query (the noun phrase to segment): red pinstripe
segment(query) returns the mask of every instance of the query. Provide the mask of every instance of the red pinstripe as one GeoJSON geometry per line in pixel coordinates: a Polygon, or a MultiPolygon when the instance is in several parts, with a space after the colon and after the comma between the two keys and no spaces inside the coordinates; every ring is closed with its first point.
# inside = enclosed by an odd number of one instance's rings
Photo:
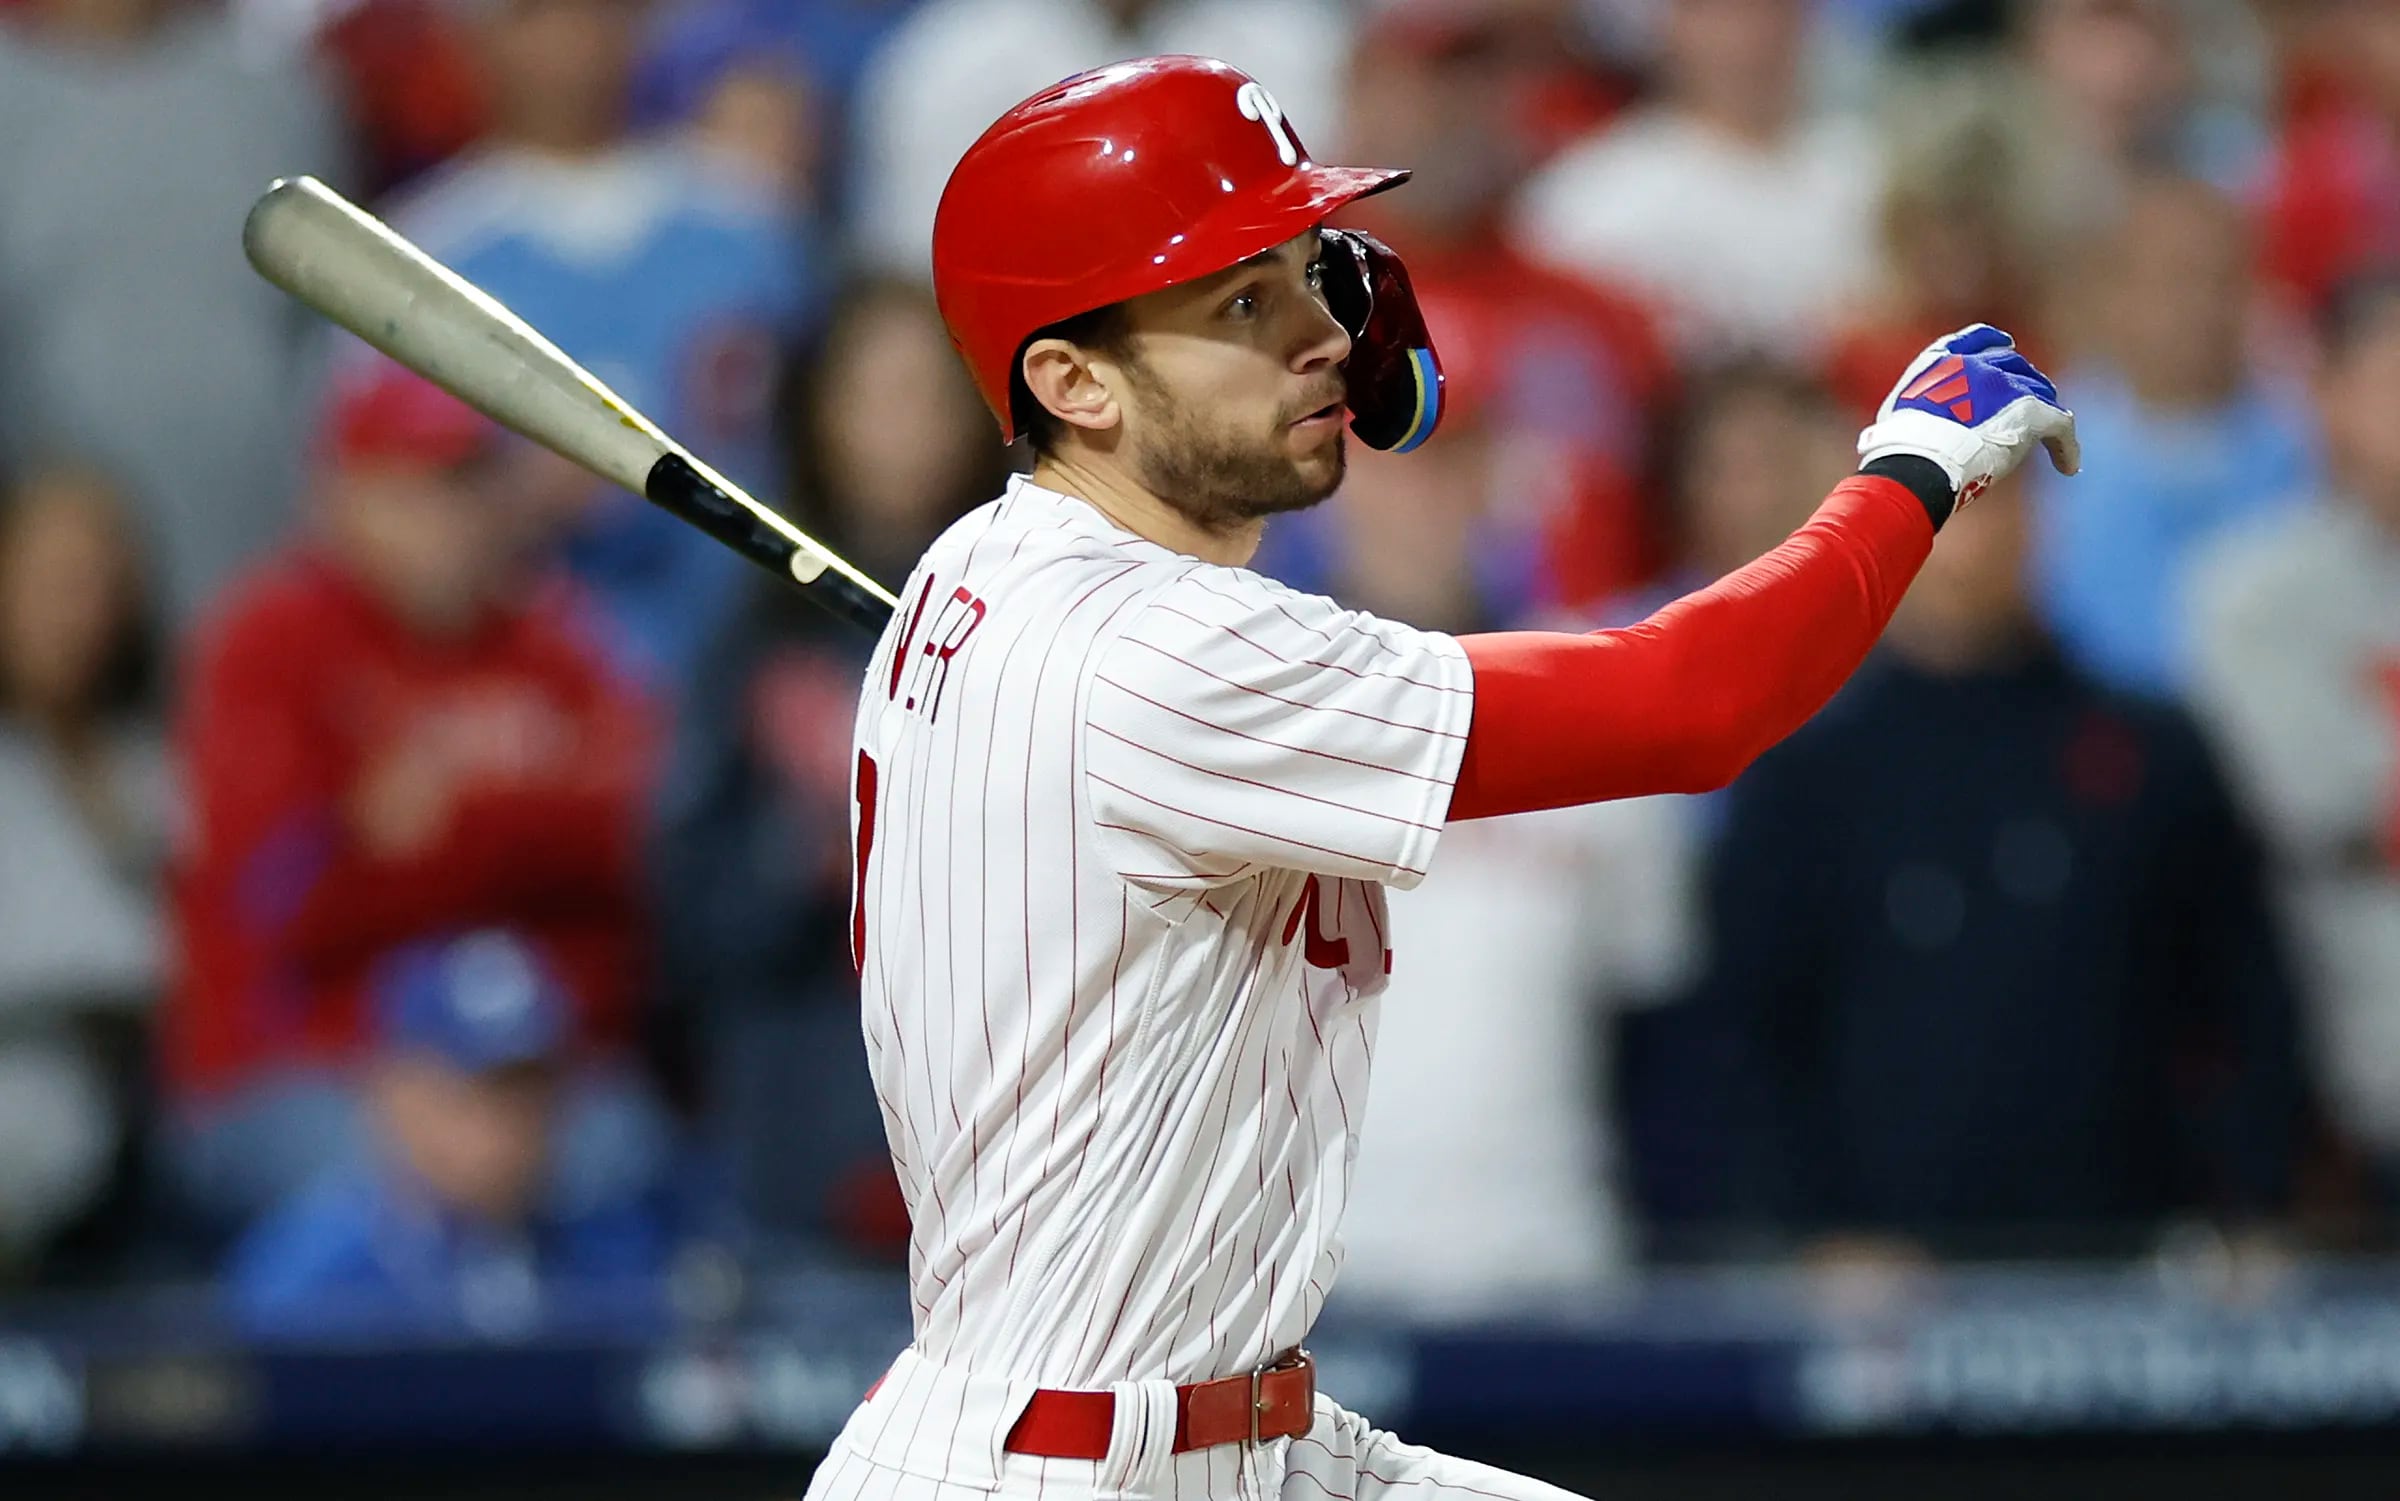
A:
{"type": "Polygon", "coordinates": [[[1280,752],[1317,758],[1437,785],[1445,785],[1440,778],[1320,750],[1271,740],[1209,721],[1161,702],[1103,674],[1095,674],[1095,680],[1176,717],[1219,733],[1270,747],[1280,752]]]}
{"type": "Polygon", "coordinates": [[[1307,703],[1234,681],[1180,657],[1152,643],[1133,637],[1127,637],[1128,644],[1140,646],[1169,661],[1199,673],[1241,693],[1269,699],[1302,710],[1340,714],[1384,725],[1391,728],[1450,739],[1465,739],[1464,733],[1437,729],[1419,724],[1409,724],[1333,705],[1307,703]]]}
{"type": "Polygon", "coordinates": [[[1194,812],[1150,797],[1095,773],[1086,773],[1095,781],[1163,810],[1230,829],[1373,867],[1396,869],[1403,874],[1421,876],[1424,872],[1408,867],[1391,867],[1384,861],[1329,847],[1194,812]]]}
{"type": "MultiPolygon", "coordinates": [[[[1120,890],[1120,937],[1111,970],[1109,993],[1109,1032],[1100,1063],[1091,1122],[1082,1145],[1076,1155],[1076,1167],[1070,1190],[1081,1181],[1083,1167],[1105,1116],[1108,1067],[1115,1057],[1118,1021],[1118,990],[1129,930],[1130,909],[1126,894],[1120,890]]],[[[1088,1344],[1096,1305],[1087,1302],[1085,1327],[1078,1343],[1078,1354],[1088,1344]]]]}
{"type": "MultiPolygon", "coordinates": [[[[1207,854],[1189,849],[1152,831],[1114,822],[1094,819],[1095,827],[1134,835],[1196,860],[1203,860],[1209,858],[1207,854]]],[[[1236,872],[1252,868],[1250,862],[1245,862],[1236,872]]],[[[1139,877],[1128,875],[1124,879],[1139,879],[1139,877]]]]}
{"type": "MultiPolygon", "coordinates": [[[[947,1029],[944,1074],[954,1129],[963,1124],[956,1094],[955,1027],[947,1029]]],[[[918,787],[933,756],[935,724],[927,720],[917,733],[919,755],[907,784],[912,788],[918,787]]],[[[940,1190],[941,1162],[930,1158],[927,1178],[937,1208],[940,1241],[948,1241],[948,1209],[940,1190]]],[[[915,882],[918,926],[918,953],[929,961],[937,947],[927,941],[924,881],[915,882]]],[[[972,573],[977,556],[998,527],[999,515],[996,511],[968,549],[961,567],[962,576],[972,573]]],[[[910,855],[922,849],[926,799],[921,796],[913,798],[910,855]]],[[[951,1279],[934,1266],[929,1257],[926,1269],[945,1299],[964,1296],[963,1286],[953,1292],[951,1279]]],[[[930,1045],[924,1049],[927,1103],[934,1099],[934,1077],[930,1045]]],[[[957,756],[950,755],[950,795],[955,801],[957,756]]],[[[954,744],[958,731],[958,722],[954,721],[947,731],[954,744]]],[[[955,860],[955,843],[945,841],[951,859],[955,860]]],[[[886,874],[899,862],[887,859],[886,874]]],[[[893,1014],[896,1034],[900,1031],[896,1008],[893,1014]]],[[[946,951],[942,955],[946,966],[950,957],[946,951]]]]}
{"type": "MultiPolygon", "coordinates": [[[[1113,1055],[1116,1036],[1116,991],[1125,951],[1129,917],[1127,894],[1120,888],[1120,938],[1111,971],[1109,994],[1109,1035],[1101,1056],[1093,1106],[1093,1119],[1082,1150],[1077,1153],[1068,1191],[1070,1197],[1080,1180],[1090,1144],[1096,1137],[1105,1107],[1107,1069],[1113,1055]]],[[[1070,840],[1070,890],[1076,894],[1070,906],[1071,952],[1080,955],[1080,840],[1070,840]]],[[[1080,805],[1078,771],[1079,737],[1070,737],[1068,767],[1070,805],[1080,805]]],[[[1064,1087],[1054,1090],[1054,1109],[1049,1140],[1045,1149],[1045,1161],[1055,1152],[1064,1087]]],[[[1102,635],[1122,611],[1135,601],[1130,596],[1102,623],[1102,635]]],[[[1088,643],[1078,676],[1087,670],[1098,636],[1088,643]]],[[[1062,1038],[1061,1057],[1062,1075],[1070,1066],[1066,1043],[1062,1038]]],[[[1070,1001],[1066,1037],[1073,1035],[1074,1006],[1070,1001]]]]}
{"type": "Polygon", "coordinates": [[[1359,806],[1195,764],[1156,748],[1131,739],[1103,726],[1092,724],[1091,729],[1129,747],[1203,775],[1249,786],[1281,796],[1317,804],[1429,832],[1439,832],[1439,826],[1421,823],[1375,809],[1359,806]]]}
{"type": "MultiPolygon", "coordinates": [[[[1442,1491],[1451,1491],[1488,1498],[1492,1501],[1522,1501],[1519,1497],[1437,1478],[1429,1475],[1412,1479],[1381,1474],[1368,1468],[1357,1455],[1341,1453],[1312,1434],[1297,1435],[1291,1442],[1295,1445],[1309,1445],[1324,1451],[1338,1463],[1346,1465],[1362,1476],[1388,1486],[1429,1486],[1442,1491]]],[[[1313,1480],[1302,1470],[1290,1472],[1313,1480]]]]}
{"type": "MultiPolygon", "coordinates": [[[[1076,613],[1099,591],[1139,568],[1140,563],[1129,563],[1116,574],[1095,582],[1070,604],[1051,633],[1035,671],[1033,695],[1025,716],[1027,723],[1023,788],[1020,800],[1020,854],[1024,863],[1019,880],[1024,964],[1025,994],[1030,999],[1035,992],[1032,970],[1033,936],[1031,897],[1033,885],[1031,820],[1035,733],[1039,725],[1042,691],[1048,680],[1049,665],[1059,639],[1076,613]]],[[[1020,1027],[1020,1062],[1015,1084],[1016,1113],[1022,1115],[1025,1079],[1030,1070],[1031,1024],[1020,1027]]],[[[1002,1162],[1001,1192],[996,1203],[1006,1203],[1018,1133],[1011,1133],[1002,1162]]],[[[1013,1285],[1016,1255],[1023,1242],[1022,1217],[1012,1246],[1004,1286],[1013,1285]]],[[[1070,882],[1068,902],[1071,926],[1080,903],[1080,889],[1070,882]]],[[[1073,786],[1073,754],[1070,736],[1069,779],[1073,786]]],[[[989,1004],[985,1006],[987,1051],[989,1046],[989,1004]]],[[[993,1233],[998,1234],[998,1212],[995,1206],[993,1233]]],[[[1072,1005],[1070,1001],[1069,1030],[1072,1025],[1072,1005]]],[[[1054,1145],[1056,1121],[1054,1117],[1052,1139],[1054,1145]]],[[[1080,952],[1071,944],[1069,954],[1080,952]]]]}
{"type": "MultiPolygon", "coordinates": [[[[1263,940],[1257,944],[1252,965],[1230,1011],[1229,1025],[1240,1038],[1248,1035],[1247,1009],[1255,995],[1258,978],[1270,950],[1263,940]]],[[[1219,1119],[1230,1121],[1235,1070],[1229,1065],[1224,1071],[1225,1108],[1219,1119]]],[[[1191,1220],[1183,1239],[1188,1244],[1196,1237],[1203,1193],[1194,1191],[1191,1220]]],[[[1222,1154],[1225,1139],[1222,1124],[1213,1135],[1203,1130],[1202,1137],[1216,1141],[1218,1157],[1210,1161],[1211,1174],[1222,1154]]],[[[1187,1324],[1196,1285],[1187,1286],[1187,1297],[1175,1341],[1180,1344],[1183,1326],[1187,1324]]],[[[1140,1267],[1146,1267],[1161,1246],[1154,1241],[1128,1284],[1129,1289],[1141,1282],[1140,1267]]],[[[1207,1259],[1213,1259],[1217,1248],[1219,1226],[1212,1221],[1207,1259]]],[[[1144,1331],[1145,1343],[1156,1326],[1156,1318],[1144,1331]]],[[[1113,1342],[1116,1331],[1113,1327],[1105,1343],[1113,1342]]],[[[1203,1121],[1208,1108],[1203,1104],[1203,1121]]],[[[1134,1379],[1130,1368],[1127,1379],[1134,1379]]]]}
{"type": "Polygon", "coordinates": [[[1220,631],[1252,647],[1276,662],[1291,666],[1314,667],[1341,673],[1356,679],[1395,681],[1431,691],[1452,694],[1471,695],[1471,689],[1426,683],[1399,673],[1362,672],[1343,665],[1309,658],[1292,658],[1261,644],[1231,625],[1220,622],[1204,621],[1174,606],[1161,603],[1152,607],[1160,612],[1177,616],[1204,629],[1220,631]]]}
{"type": "MultiPolygon", "coordinates": [[[[1278,592],[1285,592],[1281,586],[1270,581],[1262,596],[1267,604],[1300,629],[1316,636],[1331,646],[1338,638],[1338,633],[1329,633],[1320,627],[1310,625],[1291,613],[1278,596],[1278,592]]],[[[1194,587],[1248,607],[1251,602],[1212,587],[1206,574],[1195,573],[1190,580],[1194,587]]],[[[1354,633],[1373,637],[1373,633],[1365,630],[1353,620],[1345,618],[1342,622],[1343,630],[1340,634],[1354,633]]]]}

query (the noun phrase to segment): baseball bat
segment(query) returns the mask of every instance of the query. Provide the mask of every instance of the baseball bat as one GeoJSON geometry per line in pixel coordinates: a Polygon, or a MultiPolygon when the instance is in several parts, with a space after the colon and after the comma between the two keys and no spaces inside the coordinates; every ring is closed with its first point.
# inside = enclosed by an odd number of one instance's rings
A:
{"type": "Polygon", "coordinates": [[[495,299],[312,176],[277,179],[246,215],[242,244],[251,263],[268,281],[501,424],[659,506],[793,584],[837,614],[879,632],[896,606],[891,593],[702,461],[495,299]]]}

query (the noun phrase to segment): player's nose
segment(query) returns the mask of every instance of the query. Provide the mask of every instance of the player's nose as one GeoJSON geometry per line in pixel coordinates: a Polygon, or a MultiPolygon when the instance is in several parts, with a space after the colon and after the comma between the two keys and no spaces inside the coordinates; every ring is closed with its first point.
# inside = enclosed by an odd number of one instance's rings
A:
{"type": "Polygon", "coordinates": [[[1312,373],[1328,366],[1338,366],[1348,358],[1352,342],[1349,334],[1321,301],[1311,299],[1309,318],[1297,343],[1292,366],[1296,373],[1312,373]]]}

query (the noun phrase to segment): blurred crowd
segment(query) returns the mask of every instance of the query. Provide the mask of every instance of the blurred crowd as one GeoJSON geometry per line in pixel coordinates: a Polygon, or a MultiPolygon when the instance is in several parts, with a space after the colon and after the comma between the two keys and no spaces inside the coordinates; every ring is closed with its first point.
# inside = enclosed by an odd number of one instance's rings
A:
{"type": "Polygon", "coordinates": [[[401,1324],[499,1334],[540,1320],[572,1286],[631,1317],[696,1256],[894,1261],[907,1235],[859,1039],[848,940],[848,728],[868,642],[665,516],[509,435],[286,302],[242,262],[241,217],[274,176],[319,174],[510,305],[648,413],[888,584],[1015,468],[946,342],[927,282],[930,219],[950,165],[1004,107],[1067,72],[1152,51],[1209,53],[1257,74],[1318,157],[1416,169],[1355,217],[1406,255],[1449,375],[1442,431],[1407,458],[1360,450],[1330,503],[1274,525],[1259,567],[1341,601],[1442,630],[1618,627],[1773,546],[1853,464],[1854,434],[1922,343],[1971,320],[2009,327],[2080,414],[2085,474],[2027,473],[1954,519],[1876,657],[1825,713],[1728,789],[1453,827],[1425,886],[1405,894],[1348,1239],[1350,1298],[1460,1315],[1601,1293],[1653,1264],[1731,1258],[1904,1269],[1959,1258],[2140,1255],[2184,1241],[2346,1253],[2400,1246],[2400,0],[0,0],[0,1287],[220,1277],[229,1313],[268,1333],[401,1324]]]}

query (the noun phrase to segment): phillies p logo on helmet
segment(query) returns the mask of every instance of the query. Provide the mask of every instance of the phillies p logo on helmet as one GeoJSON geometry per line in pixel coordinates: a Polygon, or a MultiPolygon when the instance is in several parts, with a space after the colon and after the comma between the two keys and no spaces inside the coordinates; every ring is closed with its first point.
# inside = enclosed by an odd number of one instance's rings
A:
{"type": "Polygon", "coordinates": [[[1280,108],[1262,85],[1253,80],[1242,83],[1236,94],[1237,108],[1244,117],[1264,124],[1276,143],[1280,158],[1287,166],[1298,164],[1300,157],[1298,144],[1280,108]]]}

